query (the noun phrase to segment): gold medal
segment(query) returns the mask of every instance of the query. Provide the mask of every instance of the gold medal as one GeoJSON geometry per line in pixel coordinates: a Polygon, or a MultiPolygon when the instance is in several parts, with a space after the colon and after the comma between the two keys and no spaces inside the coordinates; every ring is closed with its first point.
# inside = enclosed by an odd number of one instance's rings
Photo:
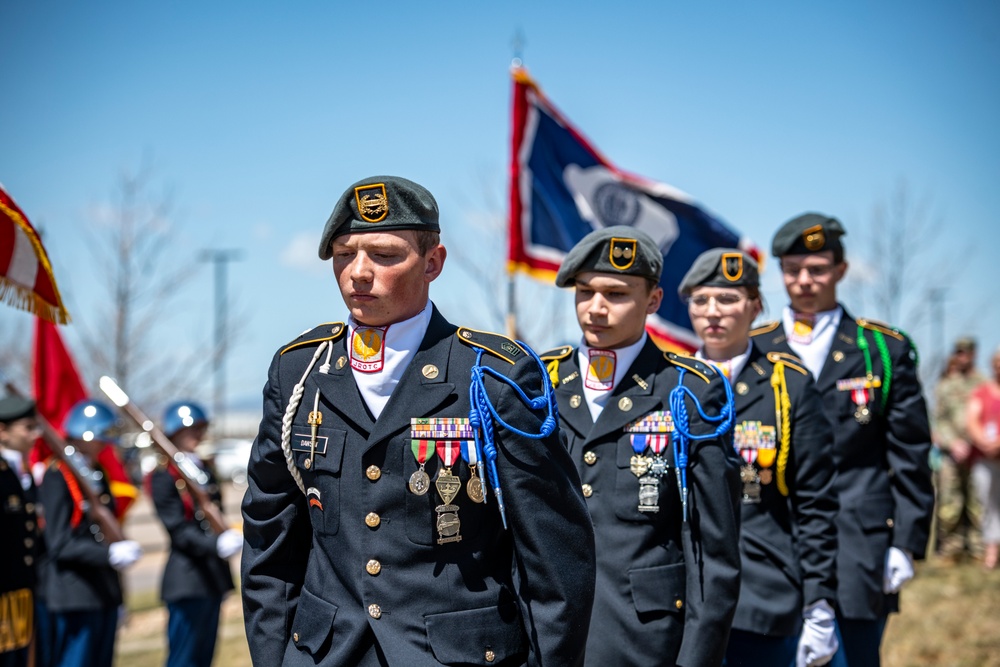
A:
{"type": "Polygon", "coordinates": [[[461,482],[459,477],[452,474],[450,468],[443,468],[435,481],[435,485],[440,496],[445,505],[450,505],[458,493],[461,486],[461,482]]]}
{"type": "Polygon", "coordinates": [[[649,457],[638,455],[632,455],[630,462],[630,471],[636,476],[641,478],[649,471],[651,464],[649,457]]]}
{"type": "Polygon", "coordinates": [[[470,499],[477,503],[483,503],[485,500],[485,489],[481,479],[473,473],[466,486],[467,493],[470,499]]]}

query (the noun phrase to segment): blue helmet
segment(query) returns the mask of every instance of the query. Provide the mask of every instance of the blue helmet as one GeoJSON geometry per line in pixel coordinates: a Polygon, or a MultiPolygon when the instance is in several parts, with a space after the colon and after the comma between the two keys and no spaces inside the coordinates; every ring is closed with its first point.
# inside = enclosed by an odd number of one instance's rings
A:
{"type": "Polygon", "coordinates": [[[198,404],[192,401],[178,401],[169,405],[165,411],[163,419],[163,431],[169,437],[183,428],[200,424],[207,424],[209,420],[206,411],[198,404]]]}
{"type": "Polygon", "coordinates": [[[120,424],[116,414],[111,407],[101,401],[90,399],[84,399],[74,405],[65,417],[63,425],[67,438],[88,441],[96,440],[106,442],[115,442],[120,432],[120,424]]]}

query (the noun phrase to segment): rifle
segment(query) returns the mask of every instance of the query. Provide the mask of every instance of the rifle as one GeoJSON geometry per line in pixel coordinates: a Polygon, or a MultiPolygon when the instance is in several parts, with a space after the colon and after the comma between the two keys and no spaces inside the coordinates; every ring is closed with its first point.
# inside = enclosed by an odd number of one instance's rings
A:
{"type": "Polygon", "coordinates": [[[153,442],[162,453],[173,462],[188,490],[197,502],[214,532],[219,535],[228,529],[219,507],[211,500],[205,487],[208,481],[206,473],[195,464],[173,444],[158,426],[142,412],[114,380],[107,376],[101,376],[99,386],[113,403],[117,406],[142,429],[151,436],[153,442]]]}
{"type": "MultiPolygon", "coordinates": [[[[95,471],[82,454],[74,447],[66,442],[44,416],[38,413],[35,419],[41,429],[43,438],[49,446],[54,456],[65,465],[75,479],[87,503],[86,511],[89,517],[100,529],[108,543],[119,542],[126,539],[119,522],[109,508],[102,503],[99,496],[100,491],[94,478],[95,471]]],[[[7,381],[5,387],[8,393],[20,397],[25,397],[11,382],[7,381]]]]}

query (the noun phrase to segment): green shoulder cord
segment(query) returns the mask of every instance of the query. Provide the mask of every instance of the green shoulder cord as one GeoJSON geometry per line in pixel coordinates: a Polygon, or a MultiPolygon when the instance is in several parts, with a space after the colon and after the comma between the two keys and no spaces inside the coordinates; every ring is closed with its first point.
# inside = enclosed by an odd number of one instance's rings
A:
{"type": "MultiPolygon", "coordinates": [[[[888,401],[892,378],[892,366],[891,357],[883,335],[879,330],[873,330],[873,336],[883,365],[883,376],[881,380],[881,411],[883,415],[888,401]]],[[[866,378],[870,383],[874,378],[869,344],[864,334],[864,327],[858,324],[857,341],[858,347],[862,352],[865,360],[866,378]]]]}

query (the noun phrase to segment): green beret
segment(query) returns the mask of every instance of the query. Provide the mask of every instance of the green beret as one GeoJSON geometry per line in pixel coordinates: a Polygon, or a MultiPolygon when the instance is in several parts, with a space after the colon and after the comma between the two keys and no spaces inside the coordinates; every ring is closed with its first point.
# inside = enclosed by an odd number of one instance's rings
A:
{"type": "Polygon", "coordinates": [[[351,233],[396,231],[409,229],[439,232],[439,216],[437,203],[431,193],[421,186],[404,178],[389,176],[377,176],[364,179],[349,187],[340,198],[326,223],[319,246],[319,258],[326,261],[332,257],[331,243],[336,237],[351,233]]]}
{"type": "Polygon", "coordinates": [[[7,396],[0,400],[0,422],[7,423],[13,422],[24,418],[36,416],[36,406],[35,401],[18,396],[7,396]]]}
{"type": "Polygon", "coordinates": [[[597,272],[613,274],[641,276],[658,282],[663,268],[663,258],[661,250],[648,234],[629,226],[610,226],[589,233],[574,246],[566,256],[556,276],[556,286],[561,287],[571,286],[577,274],[585,272],[597,272]]]}
{"type": "Polygon", "coordinates": [[[694,288],[701,286],[726,287],[759,287],[759,271],[757,262],[749,256],[737,249],[715,248],[706,251],[699,255],[682,280],[678,289],[680,296],[690,294],[694,288]]]}
{"type": "Polygon", "coordinates": [[[772,244],[772,255],[779,258],[788,255],[810,254],[829,250],[833,251],[836,262],[843,259],[843,247],[839,238],[847,233],[840,222],[835,218],[816,213],[806,213],[790,220],[781,226],[775,235],[772,244]]]}

